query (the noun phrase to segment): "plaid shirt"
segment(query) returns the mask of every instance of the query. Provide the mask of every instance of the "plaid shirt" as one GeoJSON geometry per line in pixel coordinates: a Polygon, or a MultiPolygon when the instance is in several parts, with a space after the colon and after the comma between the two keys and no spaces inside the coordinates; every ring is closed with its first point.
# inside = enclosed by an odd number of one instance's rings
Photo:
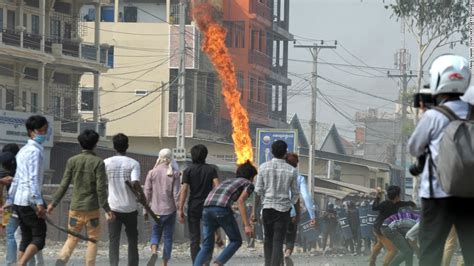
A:
{"type": "Polygon", "coordinates": [[[296,204],[300,194],[297,181],[298,174],[296,169],[281,159],[274,158],[270,161],[262,164],[259,168],[259,172],[257,176],[255,192],[262,198],[263,205],[263,209],[274,209],[280,212],[285,212],[291,209],[292,205],[296,204]]]}
{"type": "Polygon", "coordinates": [[[219,185],[210,192],[205,201],[204,206],[208,206],[229,207],[236,201],[237,201],[241,194],[245,190],[250,195],[254,190],[254,185],[249,180],[242,178],[232,178],[227,180],[226,180],[219,185]]]}

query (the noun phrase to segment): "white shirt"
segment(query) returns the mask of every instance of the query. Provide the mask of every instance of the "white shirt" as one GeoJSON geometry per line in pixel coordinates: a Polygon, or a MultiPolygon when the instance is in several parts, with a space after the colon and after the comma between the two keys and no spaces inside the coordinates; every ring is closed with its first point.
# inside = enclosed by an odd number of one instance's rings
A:
{"type": "MultiPolygon", "coordinates": [[[[449,119],[439,111],[433,110],[432,109],[425,112],[420,120],[408,142],[409,153],[413,156],[418,157],[425,153],[425,147],[429,146],[433,161],[436,166],[437,162],[440,143],[444,134],[443,132],[445,127],[449,124],[449,119]]],[[[421,176],[420,193],[419,192],[421,198],[431,198],[430,194],[429,165],[429,160],[427,159],[421,176]]],[[[461,100],[445,102],[444,105],[448,107],[459,117],[463,119],[467,117],[469,109],[469,105],[461,100]]],[[[443,198],[450,197],[442,188],[436,177],[436,172],[434,167],[432,182],[434,195],[433,198],[443,198]]]]}
{"type": "Polygon", "coordinates": [[[111,210],[122,213],[130,213],[136,211],[138,206],[135,196],[125,184],[125,180],[136,181],[140,181],[140,166],[137,161],[129,157],[121,155],[117,155],[104,160],[108,181],[108,202],[111,210]]]}
{"type": "Polygon", "coordinates": [[[11,187],[10,188],[7,203],[9,205],[13,204],[19,206],[30,206],[30,204],[38,205],[39,204],[45,204],[42,198],[43,174],[43,146],[35,141],[30,139],[25,146],[21,148],[16,157],[17,166],[15,176],[11,187]]]}
{"type": "Polygon", "coordinates": [[[260,166],[256,181],[255,191],[263,200],[263,209],[274,209],[280,212],[285,212],[290,210],[292,206],[296,203],[300,193],[299,190],[297,180],[298,175],[297,170],[287,163],[282,159],[273,158],[271,161],[264,163],[260,166]]]}

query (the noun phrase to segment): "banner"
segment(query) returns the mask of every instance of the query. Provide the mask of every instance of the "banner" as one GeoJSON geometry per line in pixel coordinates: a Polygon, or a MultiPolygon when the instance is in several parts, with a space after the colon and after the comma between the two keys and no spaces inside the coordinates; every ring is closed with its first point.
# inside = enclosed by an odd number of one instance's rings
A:
{"type": "MultiPolygon", "coordinates": [[[[25,127],[25,123],[27,119],[31,116],[36,114],[31,113],[0,110],[0,141],[7,143],[11,142],[21,145],[25,144],[29,138],[25,127]]],[[[52,116],[45,116],[49,124],[47,136],[46,140],[43,144],[44,147],[53,147],[53,138],[54,120],[52,116]]]]}
{"type": "Polygon", "coordinates": [[[297,152],[297,130],[281,129],[269,129],[257,128],[257,164],[260,165],[271,160],[273,156],[271,152],[271,146],[274,142],[278,140],[282,140],[286,142],[288,146],[288,152],[297,152]]]}

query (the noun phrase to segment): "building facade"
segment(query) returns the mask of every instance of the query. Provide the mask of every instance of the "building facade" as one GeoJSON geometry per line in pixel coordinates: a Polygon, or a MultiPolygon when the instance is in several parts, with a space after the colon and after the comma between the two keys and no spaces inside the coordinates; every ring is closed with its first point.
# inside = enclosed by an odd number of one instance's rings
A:
{"type": "MultiPolygon", "coordinates": [[[[111,136],[119,132],[127,133],[131,138],[131,146],[141,152],[153,154],[160,146],[174,147],[175,142],[177,119],[179,48],[179,0],[166,0],[150,1],[146,0],[126,1],[112,0],[102,4],[100,12],[100,26],[101,40],[107,43],[113,52],[113,66],[101,79],[100,117],[107,122],[107,135],[111,136]]],[[[242,105],[248,109],[251,120],[251,134],[254,135],[257,127],[287,127],[286,118],[287,87],[292,83],[287,77],[288,63],[288,42],[294,37],[288,32],[289,24],[289,0],[268,1],[260,0],[225,0],[218,4],[222,7],[222,23],[228,30],[226,41],[235,64],[242,105]]],[[[184,17],[186,25],[186,39],[185,132],[189,144],[199,141],[231,143],[231,122],[221,92],[219,79],[206,55],[201,50],[200,44],[203,37],[192,20],[191,16],[184,17]]],[[[83,6],[81,13],[89,30],[94,30],[95,11],[92,6],[83,6]]],[[[86,93],[92,85],[92,76],[83,75],[81,85],[86,93]]],[[[215,151],[220,155],[233,155],[233,151],[225,146],[222,150],[215,151]]],[[[87,36],[83,39],[90,40],[93,36],[87,36]]],[[[190,5],[185,13],[190,14],[190,5]]],[[[88,116],[87,111],[82,111],[83,115],[88,116]]]]}
{"type": "MultiPolygon", "coordinates": [[[[27,139],[24,127],[24,121],[32,114],[42,114],[47,116],[50,121],[52,133],[50,145],[46,145],[46,169],[49,168],[50,149],[53,141],[75,141],[78,132],[86,128],[95,128],[105,137],[105,126],[98,118],[97,108],[91,110],[92,115],[90,120],[83,120],[79,113],[79,82],[84,73],[92,73],[97,85],[92,87],[91,101],[97,101],[98,91],[97,83],[102,72],[107,72],[108,46],[101,45],[98,32],[93,33],[94,37],[90,43],[85,42],[82,38],[83,25],[79,16],[80,7],[87,1],[77,0],[46,0],[42,1],[28,0],[0,0],[0,110],[2,114],[2,129],[12,126],[19,131],[8,130],[1,130],[0,145],[10,142],[25,143],[27,139]]],[[[93,7],[100,7],[97,0],[93,7]]]]}

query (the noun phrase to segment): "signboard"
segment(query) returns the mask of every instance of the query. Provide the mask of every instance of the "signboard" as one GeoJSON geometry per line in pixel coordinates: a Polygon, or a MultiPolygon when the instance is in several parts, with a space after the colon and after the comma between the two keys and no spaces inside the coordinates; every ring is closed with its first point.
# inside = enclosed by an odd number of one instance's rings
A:
{"type": "MultiPolygon", "coordinates": [[[[25,123],[29,116],[35,115],[31,113],[0,110],[0,141],[7,143],[11,142],[19,144],[25,144],[29,138],[25,127],[25,123]]],[[[48,121],[49,125],[47,137],[46,141],[43,144],[44,147],[53,147],[53,136],[54,120],[52,116],[45,116],[48,121]]]]}
{"type": "Polygon", "coordinates": [[[282,140],[286,142],[288,146],[288,152],[297,152],[296,147],[297,149],[297,131],[292,129],[266,129],[259,128],[257,131],[257,160],[258,166],[266,162],[272,160],[273,156],[271,152],[271,146],[274,142],[278,140],[282,140]]]}

